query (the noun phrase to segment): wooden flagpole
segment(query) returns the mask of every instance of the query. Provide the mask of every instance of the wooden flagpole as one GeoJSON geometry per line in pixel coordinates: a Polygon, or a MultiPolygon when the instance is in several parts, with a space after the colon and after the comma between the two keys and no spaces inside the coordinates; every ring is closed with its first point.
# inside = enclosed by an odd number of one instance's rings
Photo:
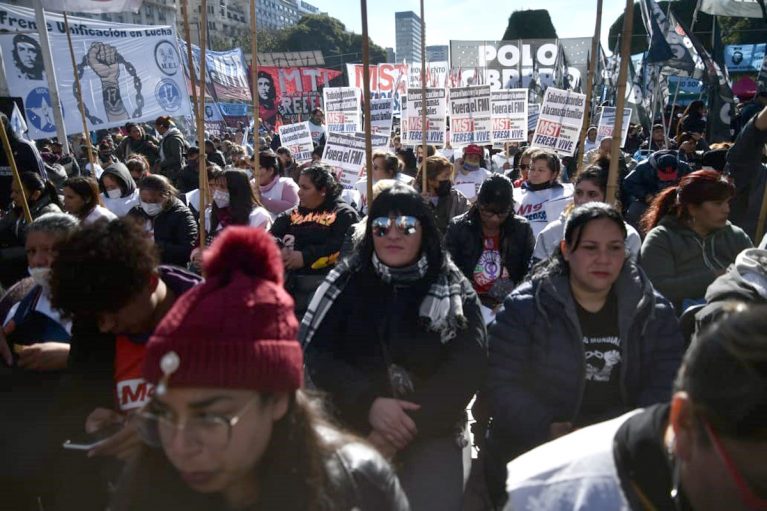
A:
{"type": "MultiPolygon", "coordinates": [[[[260,124],[260,97],[258,91],[258,68],[257,45],[257,27],[256,0],[250,0],[251,32],[252,39],[251,46],[252,59],[251,60],[251,76],[253,103],[254,132],[253,135],[255,152],[257,152],[256,144],[258,143],[260,124]]],[[[254,171],[254,175],[258,176],[260,169],[260,165],[257,165],[254,171]]]]}
{"type": "Polygon", "coordinates": [[[592,38],[590,65],[589,71],[587,77],[585,111],[580,135],[576,153],[578,156],[576,177],[581,172],[584,166],[585,155],[584,150],[585,141],[590,123],[591,109],[591,105],[593,94],[593,86],[599,48],[599,44],[601,31],[601,24],[603,0],[597,0],[597,11],[596,24],[593,39],[592,38]]]}
{"type": "Polygon", "coordinates": [[[87,150],[88,161],[91,166],[91,172],[94,177],[96,176],[94,154],[89,131],[87,124],[82,96],[82,92],[73,45],[69,28],[67,11],[63,11],[65,29],[68,43],[75,84],[76,97],[81,117],[87,150]]]}
{"type": "Polygon", "coordinates": [[[420,169],[422,178],[422,191],[427,193],[428,187],[428,182],[426,173],[427,145],[427,128],[426,73],[425,31],[424,0],[420,0],[421,34],[421,90],[422,94],[421,101],[421,105],[422,113],[421,117],[422,127],[422,160],[420,169]]]}
{"type": "Polygon", "coordinates": [[[199,202],[200,221],[199,225],[200,243],[199,245],[201,249],[205,249],[206,237],[205,212],[207,201],[206,192],[208,188],[207,183],[207,178],[205,150],[205,141],[204,116],[205,112],[206,80],[207,16],[207,0],[201,0],[201,26],[206,30],[200,29],[200,93],[198,97],[197,116],[197,137],[199,146],[198,161],[200,201],[199,202]]]}
{"type": "MultiPolygon", "coordinates": [[[[27,224],[32,223],[32,218],[26,195],[15,160],[6,129],[5,124],[0,121],[0,138],[2,139],[2,143],[9,165],[11,168],[14,180],[19,188],[21,197],[21,204],[27,224]]],[[[10,117],[8,117],[9,121],[9,127],[10,125],[10,117]]]]}
{"type": "Polygon", "coordinates": [[[615,123],[613,129],[612,145],[606,197],[606,202],[615,206],[617,197],[618,175],[619,161],[621,149],[621,138],[626,91],[626,83],[628,71],[628,62],[630,58],[630,52],[633,23],[633,0],[626,0],[623,30],[621,37],[621,57],[617,89],[615,123]]]}
{"type": "Polygon", "coordinates": [[[190,31],[188,9],[189,9],[188,0],[183,0],[182,5],[182,11],[184,30],[184,36],[186,40],[187,58],[193,103],[195,110],[198,106],[197,88],[196,79],[196,74],[193,61],[193,57],[191,45],[192,45],[190,31]]]}
{"type": "Polygon", "coordinates": [[[366,199],[368,210],[373,199],[372,156],[371,128],[370,107],[371,98],[370,85],[369,58],[368,22],[367,15],[367,0],[361,0],[362,35],[363,77],[363,83],[364,103],[363,107],[365,142],[366,170],[367,184],[367,197],[366,199]]]}

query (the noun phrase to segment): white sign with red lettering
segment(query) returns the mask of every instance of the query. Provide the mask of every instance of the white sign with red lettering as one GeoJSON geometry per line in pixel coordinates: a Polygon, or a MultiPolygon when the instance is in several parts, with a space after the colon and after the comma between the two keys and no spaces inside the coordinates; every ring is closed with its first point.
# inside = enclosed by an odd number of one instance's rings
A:
{"type": "Polygon", "coordinates": [[[567,90],[563,90],[552,87],[547,87],[531,146],[549,149],[561,156],[572,156],[576,151],[585,111],[586,95],[567,90]]]}

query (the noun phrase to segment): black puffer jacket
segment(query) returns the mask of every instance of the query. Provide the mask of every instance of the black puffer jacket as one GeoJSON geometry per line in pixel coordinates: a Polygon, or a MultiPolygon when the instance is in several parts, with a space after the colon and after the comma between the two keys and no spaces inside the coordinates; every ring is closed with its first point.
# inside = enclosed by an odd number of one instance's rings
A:
{"type": "Polygon", "coordinates": [[[135,207],[129,212],[129,216],[138,220],[143,223],[150,220],[153,224],[154,240],[160,252],[161,258],[161,264],[168,264],[182,266],[187,264],[197,236],[198,230],[197,224],[191,211],[178,199],[173,196],[169,205],[165,208],[154,218],[148,216],[140,206],[135,207]]]}
{"type": "MultiPolygon", "coordinates": [[[[483,253],[483,236],[480,216],[478,208],[473,206],[470,211],[453,219],[448,226],[446,236],[447,248],[454,262],[467,278],[471,281],[477,263],[483,253]]],[[[535,243],[529,222],[523,217],[511,214],[501,227],[500,241],[503,264],[509,274],[509,278],[515,283],[519,283],[527,272],[535,243]]]]}

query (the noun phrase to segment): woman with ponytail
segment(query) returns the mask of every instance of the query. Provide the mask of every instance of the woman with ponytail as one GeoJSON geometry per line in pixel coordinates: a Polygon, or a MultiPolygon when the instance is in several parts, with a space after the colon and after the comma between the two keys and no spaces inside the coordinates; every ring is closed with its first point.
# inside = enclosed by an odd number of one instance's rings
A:
{"type": "MultiPolygon", "coordinates": [[[[11,183],[11,200],[13,201],[9,210],[0,220],[0,282],[4,287],[8,287],[26,275],[26,261],[25,246],[27,222],[22,204],[22,191],[15,180],[11,183]]],[[[26,199],[33,220],[47,213],[61,213],[63,208],[55,187],[50,181],[44,179],[38,174],[34,172],[21,172],[20,177],[23,187],[23,194],[26,199]]]]}
{"type": "Polygon", "coordinates": [[[704,297],[707,287],[733,263],[736,257],[742,250],[752,247],[752,242],[745,232],[728,221],[730,210],[730,201],[735,191],[734,186],[718,172],[709,170],[699,170],[683,177],[678,186],[667,188],[657,195],[642,219],[643,230],[648,233],[641,249],[641,263],[656,288],[673,303],[679,313],[683,311],[686,300],[701,301],[704,297]]]}

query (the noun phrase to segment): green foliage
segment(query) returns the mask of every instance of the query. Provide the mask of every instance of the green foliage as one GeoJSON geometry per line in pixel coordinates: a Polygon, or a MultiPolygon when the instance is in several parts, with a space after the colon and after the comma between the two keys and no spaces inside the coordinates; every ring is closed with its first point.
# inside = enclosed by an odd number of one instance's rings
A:
{"type": "Polygon", "coordinates": [[[536,10],[522,10],[512,12],[509,18],[507,27],[501,40],[558,38],[557,34],[550,17],[548,10],[544,9],[536,10]]]}
{"type": "MultiPolygon", "coordinates": [[[[719,17],[717,19],[721,29],[722,41],[726,44],[738,44],[761,43],[767,40],[767,25],[763,20],[754,18],[741,18],[719,17]]],[[[658,1],[659,7],[666,13],[669,8],[675,17],[688,27],[692,26],[692,19],[697,0],[676,0],[671,2],[665,1],[658,1]]],[[[643,53],[647,48],[647,34],[642,20],[640,4],[636,3],[634,5],[631,54],[643,53]]],[[[693,29],[693,33],[710,52],[712,48],[712,30],[713,16],[700,11],[693,29]]],[[[611,51],[615,49],[618,36],[622,31],[624,15],[622,13],[612,24],[609,30],[609,43],[611,51]]]]}
{"type": "MultiPolygon", "coordinates": [[[[325,15],[306,15],[295,25],[283,30],[262,30],[257,33],[258,53],[293,51],[321,51],[325,59],[326,67],[344,70],[345,63],[357,63],[362,62],[362,43],[363,39],[361,35],[347,31],[345,25],[335,18],[325,15]]],[[[386,62],[386,50],[370,41],[369,46],[369,57],[372,64],[386,62]]],[[[250,33],[236,40],[246,53],[250,53],[250,33]]]]}

